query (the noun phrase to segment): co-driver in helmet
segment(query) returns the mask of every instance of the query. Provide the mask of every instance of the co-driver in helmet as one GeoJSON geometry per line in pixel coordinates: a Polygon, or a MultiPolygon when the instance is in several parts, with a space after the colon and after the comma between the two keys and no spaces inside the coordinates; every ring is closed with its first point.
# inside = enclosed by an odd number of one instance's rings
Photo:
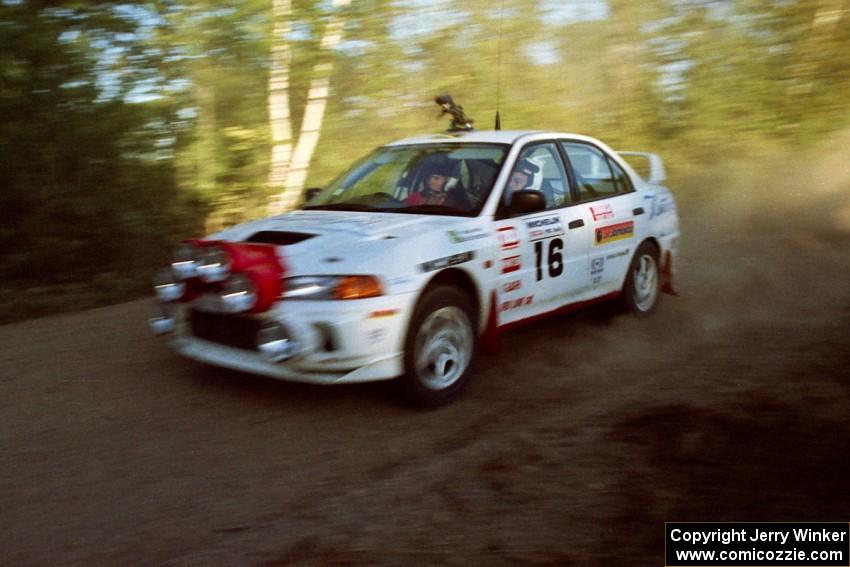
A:
{"type": "Polygon", "coordinates": [[[533,163],[525,159],[521,159],[517,163],[509,179],[507,187],[505,191],[504,198],[505,204],[509,204],[511,196],[515,191],[526,189],[530,187],[534,178],[534,174],[539,171],[539,167],[533,163]]]}

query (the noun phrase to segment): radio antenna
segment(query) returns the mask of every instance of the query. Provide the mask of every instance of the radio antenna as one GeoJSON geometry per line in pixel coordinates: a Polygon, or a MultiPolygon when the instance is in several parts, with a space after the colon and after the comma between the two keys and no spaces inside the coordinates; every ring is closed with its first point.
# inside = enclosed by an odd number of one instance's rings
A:
{"type": "Polygon", "coordinates": [[[500,109],[500,99],[501,57],[502,35],[502,31],[504,8],[504,0],[502,0],[501,4],[499,24],[497,58],[497,83],[496,102],[497,110],[495,120],[495,130],[501,130],[500,109]]]}

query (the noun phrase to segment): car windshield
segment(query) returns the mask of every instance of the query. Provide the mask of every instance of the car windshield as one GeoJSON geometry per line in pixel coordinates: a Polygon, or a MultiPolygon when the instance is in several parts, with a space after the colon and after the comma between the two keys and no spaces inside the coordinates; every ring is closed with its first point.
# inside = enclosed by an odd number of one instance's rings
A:
{"type": "Polygon", "coordinates": [[[491,190],[510,146],[499,144],[461,144],[441,143],[380,148],[357,164],[310,200],[303,208],[313,210],[342,210],[466,216],[475,216],[479,213],[491,190]]]}

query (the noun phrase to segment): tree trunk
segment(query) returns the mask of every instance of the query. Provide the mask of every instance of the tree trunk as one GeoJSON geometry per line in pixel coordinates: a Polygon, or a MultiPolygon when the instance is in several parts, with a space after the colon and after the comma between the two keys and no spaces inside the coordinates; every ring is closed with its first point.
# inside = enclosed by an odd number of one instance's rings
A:
{"type": "MultiPolygon", "coordinates": [[[[204,198],[212,202],[217,192],[217,179],[218,175],[217,158],[216,98],[214,89],[203,72],[195,72],[195,98],[197,102],[197,123],[196,134],[197,138],[193,150],[193,167],[196,187],[204,198]]],[[[207,218],[205,226],[205,233],[213,232],[216,228],[211,218],[207,218]]]]}
{"type": "MultiPolygon", "coordinates": [[[[270,208],[272,213],[276,214],[290,210],[298,203],[304,187],[310,162],[318,142],[329,95],[330,76],[333,69],[333,62],[315,64],[312,71],[313,75],[310,86],[301,127],[295,149],[286,168],[284,186],[280,194],[276,195],[270,208]]],[[[335,11],[325,30],[320,46],[323,51],[333,50],[341,41],[345,18],[339,11],[335,11]]],[[[335,9],[348,5],[351,0],[334,0],[332,4],[335,9]]]]}
{"type": "MultiPolygon", "coordinates": [[[[284,193],[288,169],[290,164],[292,151],[292,142],[289,97],[289,70],[291,57],[287,37],[291,31],[291,0],[273,0],[273,23],[271,57],[268,94],[268,108],[270,124],[272,149],[268,180],[268,186],[280,198],[284,193]]],[[[271,207],[273,211],[278,207],[274,201],[271,207]]]]}

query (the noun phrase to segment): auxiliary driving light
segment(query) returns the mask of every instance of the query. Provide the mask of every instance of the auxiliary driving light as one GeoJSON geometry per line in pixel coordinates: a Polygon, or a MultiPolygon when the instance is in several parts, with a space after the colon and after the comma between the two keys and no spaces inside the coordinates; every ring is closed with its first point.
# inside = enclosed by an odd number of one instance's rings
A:
{"type": "Polygon", "coordinates": [[[156,334],[161,335],[170,333],[174,331],[176,326],[176,319],[173,312],[174,310],[170,304],[163,303],[159,303],[158,313],[153,317],[149,319],[149,324],[152,330],[156,334]]]}
{"type": "Polygon", "coordinates": [[[230,274],[231,270],[231,262],[229,254],[219,246],[206,246],[197,250],[195,256],[196,267],[195,271],[197,276],[208,283],[220,282],[226,280],[230,274]]]}
{"type": "Polygon", "coordinates": [[[200,264],[196,258],[197,250],[195,246],[189,243],[181,243],[174,252],[171,263],[171,269],[176,277],[182,280],[186,280],[196,276],[200,264]]]}
{"type": "Polygon", "coordinates": [[[271,362],[283,362],[293,357],[297,354],[299,347],[297,342],[287,331],[282,325],[277,324],[273,324],[262,328],[258,333],[256,341],[258,349],[264,358],[271,362]]]}
{"type": "Polygon", "coordinates": [[[253,282],[247,276],[240,274],[233,274],[222,285],[221,293],[220,297],[222,310],[227,313],[241,313],[253,309],[257,302],[257,296],[253,282]]]}
{"type": "Polygon", "coordinates": [[[186,289],[185,283],[176,281],[173,273],[170,269],[166,269],[159,272],[154,279],[154,286],[157,297],[163,302],[174,302],[179,300],[184,296],[186,289]]]}

